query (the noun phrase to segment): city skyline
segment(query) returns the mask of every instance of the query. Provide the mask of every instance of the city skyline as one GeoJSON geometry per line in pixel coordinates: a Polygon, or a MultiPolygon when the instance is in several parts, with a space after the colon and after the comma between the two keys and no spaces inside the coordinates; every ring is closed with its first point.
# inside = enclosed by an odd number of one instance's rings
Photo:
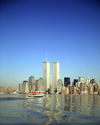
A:
{"type": "Polygon", "coordinates": [[[5,0],[0,3],[0,50],[0,85],[5,87],[12,86],[13,89],[18,88],[18,84],[22,83],[24,80],[28,80],[29,76],[33,75],[36,79],[43,78],[43,63],[46,59],[45,58],[45,54],[48,53],[48,60],[50,63],[50,83],[52,83],[52,78],[53,66],[52,62],[56,61],[60,63],[60,79],[62,79],[64,85],[64,77],[70,77],[71,83],[79,77],[84,77],[85,82],[88,77],[89,77],[99,82],[100,76],[100,23],[99,25],[100,19],[100,9],[99,5],[100,5],[98,1],[89,1],[91,0],[86,1],[82,0],[82,1],[78,0],[74,1],[75,0],[57,0],[59,1],[54,0],[53,2],[49,0],[47,1],[43,0],[43,1],[32,0],[26,1],[11,1],[13,0],[7,1],[5,0]]]}

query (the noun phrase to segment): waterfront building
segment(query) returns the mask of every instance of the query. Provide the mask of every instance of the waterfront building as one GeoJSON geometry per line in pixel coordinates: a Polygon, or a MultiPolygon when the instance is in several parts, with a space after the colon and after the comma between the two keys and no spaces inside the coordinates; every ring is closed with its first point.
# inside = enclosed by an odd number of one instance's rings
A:
{"type": "Polygon", "coordinates": [[[98,90],[99,86],[97,82],[95,83],[94,84],[94,91],[97,92],[98,92],[98,90]]]}
{"type": "Polygon", "coordinates": [[[99,85],[98,90],[99,96],[100,94],[100,87],[99,85]]]}
{"type": "Polygon", "coordinates": [[[74,85],[72,88],[72,94],[76,94],[76,87],[74,85]]]}
{"type": "Polygon", "coordinates": [[[73,84],[76,88],[76,83],[78,83],[78,79],[74,79],[74,82],[73,84]]]}
{"type": "Polygon", "coordinates": [[[0,86],[0,93],[5,93],[5,86],[0,86]]]}
{"type": "Polygon", "coordinates": [[[29,80],[29,91],[32,92],[30,91],[35,91],[35,77],[34,76],[30,76],[28,82],[29,80]]]}
{"type": "Polygon", "coordinates": [[[72,88],[70,84],[68,85],[69,93],[70,94],[72,94],[72,88]]]}
{"type": "Polygon", "coordinates": [[[93,87],[95,86],[91,85],[90,88],[90,94],[93,94],[93,90],[94,88],[93,87]]]}
{"type": "Polygon", "coordinates": [[[83,89],[83,83],[81,81],[80,86],[80,93],[82,93],[83,89]]]}
{"type": "Polygon", "coordinates": [[[90,82],[91,80],[89,76],[87,80],[86,78],[86,86],[89,86],[90,84],[90,82]]]}
{"type": "Polygon", "coordinates": [[[50,87],[50,94],[54,94],[54,86],[52,84],[50,87]]]}
{"type": "Polygon", "coordinates": [[[61,93],[62,89],[62,80],[60,79],[58,79],[57,84],[57,92],[58,94],[61,93]]]}
{"type": "Polygon", "coordinates": [[[91,77],[90,82],[91,84],[95,83],[95,79],[92,79],[91,77]]]}
{"type": "Polygon", "coordinates": [[[46,89],[45,86],[46,88],[44,81],[44,80],[41,76],[38,81],[38,91],[44,91],[44,93],[46,89]]]}
{"type": "Polygon", "coordinates": [[[46,62],[48,61],[44,62],[43,63],[43,75],[44,83],[46,87],[45,86],[46,91],[45,89],[46,92],[49,88],[50,90],[50,62],[46,62]]]}
{"type": "Polygon", "coordinates": [[[35,80],[35,91],[38,91],[38,80],[35,80]]]}
{"type": "Polygon", "coordinates": [[[79,82],[82,83],[80,82],[84,83],[84,77],[79,77],[79,82]]]}
{"type": "Polygon", "coordinates": [[[84,83],[80,83],[80,93],[86,93],[86,84],[84,83]]]}
{"type": "Polygon", "coordinates": [[[80,83],[82,82],[78,82],[78,88],[80,88],[80,83]]]}
{"type": "Polygon", "coordinates": [[[95,79],[92,79],[92,84],[95,83],[95,79]]]}
{"type": "Polygon", "coordinates": [[[22,84],[19,84],[19,90],[21,93],[22,89],[22,84]]]}
{"type": "Polygon", "coordinates": [[[76,88],[78,88],[78,82],[76,82],[76,88]]]}
{"type": "Polygon", "coordinates": [[[86,78],[86,86],[89,86],[90,81],[89,77],[87,80],[86,78]]]}
{"type": "Polygon", "coordinates": [[[88,89],[88,94],[90,94],[90,90],[91,86],[89,86],[88,89]]]}
{"type": "Polygon", "coordinates": [[[62,94],[69,94],[69,88],[67,87],[63,87],[62,92],[62,94]]]}
{"type": "Polygon", "coordinates": [[[64,85],[66,88],[69,84],[70,86],[70,78],[68,77],[64,77],[64,85]]]}
{"type": "Polygon", "coordinates": [[[6,91],[7,94],[9,94],[13,93],[13,90],[11,86],[9,86],[6,91]]]}
{"type": "Polygon", "coordinates": [[[61,79],[58,79],[57,82],[57,86],[61,85],[62,87],[62,83],[63,84],[61,79]]]}
{"type": "Polygon", "coordinates": [[[28,93],[29,91],[29,85],[28,81],[23,81],[22,86],[22,93],[28,93]]]}
{"type": "Polygon", "coordinates": [[[57,82],[59,78],[59,62],[53,62],[53,84],[54,88],[57,88],[57,82]]]}

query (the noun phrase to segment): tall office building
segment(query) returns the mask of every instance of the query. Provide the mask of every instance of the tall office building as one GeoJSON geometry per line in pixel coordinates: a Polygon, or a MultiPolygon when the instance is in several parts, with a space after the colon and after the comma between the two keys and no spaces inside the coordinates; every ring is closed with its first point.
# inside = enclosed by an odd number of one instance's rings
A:
{"type": "Polygon", "coordinates": [[[79,77],[79,82],[80,82],[84,83],[84,77],[79,77]]]}
{"type": "Polygon", "coordinates": [[[22,84],[19,84],[19,90],[21,93],[22,89],[22,84]]]}
{"type": "Polygon", "coordinates": [[[59,79],[57,81],[57,86],[61,86],[60,85],[62,86],[62,81],[63,80],[59,79]]]}
{"type": "Polygon", "coordinates": [[[38,91],[38,80],[35,80],[35,91],[38,91]]]}
{"type": "Polygon", "coordinates": [[[66,88],[69,84],[70,86],[70,78],[68,77],[64,77],[64,85],[66,88]]]}
{"type": "Polygon", "coordinates": [[[35,91],[35,77],[34,76],[30,76],[29,79],[29,91],[35,91]]]}
{"type": "Polygon", "coordinates": [[[22,86],[22,93],[28,93],[29,91],[29,85],[28,81],[23,81],[22,86]]]}
{"type": "Polygon", "coordinates": [[[43,74],[44,84],[47,92],[48,89],[50,89],[50,62],[47,61],[47,57],[46,59],[46,62],[43,62],[43,74]]]}
{"type": "Polygon", "coordinates": [[[57,88],[57,82],[59,78],[59,62],[53,62],[53,84],[54,88],[57,88]]]}
{"type": "Polygon", "coordinates": [[[38,91],[44,91],[45,93],[45,87],[46,87],[44,83],[44,80],[41,76],[38,81],[38,91]]]}
{"type": "Polygon", "coordinates": [[[62,80],[60,79],[58,79],[57,84],[57,92],[58,94],[61,93],[62,89],[62,80]]]}
{"type": "Polygon", "coordinates": [[[78,79],[74,79],[74,82],[73,84],[76,88],[76,83],[78,83],[78,79]]]}
{"type": "Polygon", "coordinates": [[[9,86],[6,91],[7,94],[13,93],[13,90],[11,86],[9,86]]]}

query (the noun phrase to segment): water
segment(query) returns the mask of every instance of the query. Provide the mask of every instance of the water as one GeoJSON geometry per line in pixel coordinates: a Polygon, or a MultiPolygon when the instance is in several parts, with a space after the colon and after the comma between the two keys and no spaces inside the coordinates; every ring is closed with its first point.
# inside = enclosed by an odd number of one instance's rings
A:
{"type": "Polygon", "coordinates": [[[11,95],[12,94],[8,95],[4,94],[6,95],[0,95],[0,125],[2,124],[17,125],[25,125],[30,124],[35,125],[41,124],[46,125],[46,124],[50,125],[59,124],[72,124],[79,125],[77,124],[94,125],[100,125],[100,95],[46,95],[45,97],[37,98],[28,98],[27,96],[11,95]]]}

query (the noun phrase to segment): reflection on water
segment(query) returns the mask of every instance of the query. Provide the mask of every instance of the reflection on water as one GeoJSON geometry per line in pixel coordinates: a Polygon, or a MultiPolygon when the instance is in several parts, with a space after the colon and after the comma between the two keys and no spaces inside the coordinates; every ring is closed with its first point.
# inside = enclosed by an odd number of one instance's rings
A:
{"type": "Polygon", "coordinates": [[[0,124],[67,124],[65,123],[72,124],[97,124],[99,125],[100,121],[100,96],[98,95],[45,95],[45,97],[39,98],[28,98],[27,96],[11,95],[0,95],[0,124]]]}

